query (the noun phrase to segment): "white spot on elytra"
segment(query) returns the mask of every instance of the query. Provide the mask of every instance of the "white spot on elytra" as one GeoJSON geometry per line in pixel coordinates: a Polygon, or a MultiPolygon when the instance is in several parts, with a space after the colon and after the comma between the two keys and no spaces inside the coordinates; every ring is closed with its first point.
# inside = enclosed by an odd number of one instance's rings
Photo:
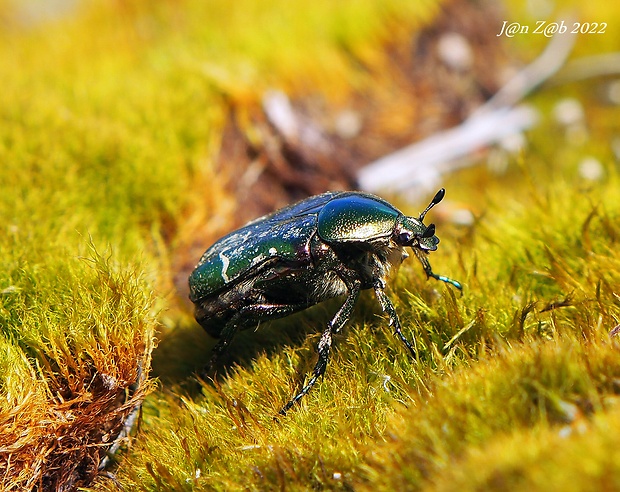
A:
{"type": "Polygon", "coordinates": [[[223,266],[222,270],[221,275],[225,282],[229,282],[229,278],[227,274],[227,270],[229,266],[230,262],[228,257],[226,257],[223,253],[219,253],[219,257],[222,262],[223,266]]]}
{"type": "Polygon", "coordinates": [[[265,258],[265,256],[264,254],[260,254],[252,259],[251,266],[254,266],[261,263],[265,258]]]}
{"type": "Polygon", "coordinates": [[[273,256],[277,254],[277,249],[275,247],[271,247],[269,250],[269,254],[273,256]]]}

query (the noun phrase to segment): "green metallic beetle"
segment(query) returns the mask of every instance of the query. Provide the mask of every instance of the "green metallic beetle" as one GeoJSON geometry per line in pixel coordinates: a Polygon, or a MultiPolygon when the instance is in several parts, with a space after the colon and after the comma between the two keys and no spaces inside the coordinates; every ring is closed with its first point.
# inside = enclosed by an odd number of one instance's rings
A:
{"type": "Polygon", "coordinates": [[[435,235],[435,226],[422,224],[426,213],[443,199],[446,190],[441,189],[418,218],[406,216],[385,200],[364,192],[329,192],[314,196],[257,219],[221,238],[206,251],[189,278],[190,298],[196,307],[195,314],[197,320],[210,335],[220,339],[213,350],[208,371],[227,347],[237,330],[255,326],[261,321],[286,316],[337,296],[346,295],[344,302],[322,333],[318,346],[318,359],[309,382],[280,412],[285,413],[309,391],[326,369],[333,335],[341,330],[348,320],[361,290],[373,289],[396,334],[415,358],[415,350],[403,333],[395,308],[384,291],[391,268],[399,265],[408,255],[403,247],[410,247],[422,264],[426,275],[450,284],[460,290],[461,286],[457,281],[433,273],[427,258],[428,253],[437,249],[438,239],[435,235]]]}

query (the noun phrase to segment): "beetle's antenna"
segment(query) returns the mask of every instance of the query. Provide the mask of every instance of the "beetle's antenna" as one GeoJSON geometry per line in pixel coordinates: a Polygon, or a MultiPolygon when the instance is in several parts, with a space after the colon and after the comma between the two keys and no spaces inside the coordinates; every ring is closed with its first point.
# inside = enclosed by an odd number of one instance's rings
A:
{"type": "Polygon", "coordinates": [[[430,203],[422,213],[420,214],[419,219],[422,222],[425,216],[429,210],[440,202],[441,202],[445,195],[445,189],[441,188],[436,194],[430,203]]]}

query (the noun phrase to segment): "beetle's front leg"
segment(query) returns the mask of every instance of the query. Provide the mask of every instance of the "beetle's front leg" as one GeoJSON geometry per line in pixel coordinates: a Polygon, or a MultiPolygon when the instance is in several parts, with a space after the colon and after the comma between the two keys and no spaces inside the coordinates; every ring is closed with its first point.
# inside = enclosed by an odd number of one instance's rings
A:
{"type": "Polygon", "coordinates": [[[435,279],[452,285],[460,291],[462,291],[462,285],[457,281],[445,276],[436,274],[432,270],[432,268],[425,254],[421,253],[416,249],[413,250],[419,260],[422,264],[425,272],[427,276],[435,279]]]}
{"type": "Polygon", "coordinates": [[[280,410],[280,415],[285,415],[288,410],[304,396],[306,395],[324,373],[327,366],[332,340],[332,336],[334,332],[339,332],[349,319],[360,292],[360,283],[357,282],[350,288],[350,292],[345,301],[333,318],[328,324],[321,336],[318,346],[318,360],[314,368],[312,377],[299,393],[280,410]]]}
{"type": "Polygon", "coordinates": [[[414,358],[417,358],[416,352],[411,343],[403,334],[397,313],[392,303],[384,291],[384,283],[380,280],[375,283],[374,289],[376,295],[381,305],[383,310],[388,316],[390,320],[390,325],[393,326],[395,334],[396,334],[409,350],[414,358]]]}

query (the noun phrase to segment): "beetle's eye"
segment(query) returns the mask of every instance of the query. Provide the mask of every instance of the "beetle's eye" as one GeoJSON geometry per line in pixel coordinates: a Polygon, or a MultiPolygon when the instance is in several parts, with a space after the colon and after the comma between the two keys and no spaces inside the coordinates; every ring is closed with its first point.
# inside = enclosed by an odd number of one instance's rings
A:
{"type": "Polygon", "coordinates": [[[402,232],[399,234],[399,238],[400,244],[401,244],[405,245],[410,243],[411,241],[411,236],[412,236],[410,232],[402,232]]]}
{"type": "Polygon", "coordinates": [[[430,224],[425,231],[422,236],[422,238],[429,238],[435,235],[435,226],[434,224],[430,224]]]}

